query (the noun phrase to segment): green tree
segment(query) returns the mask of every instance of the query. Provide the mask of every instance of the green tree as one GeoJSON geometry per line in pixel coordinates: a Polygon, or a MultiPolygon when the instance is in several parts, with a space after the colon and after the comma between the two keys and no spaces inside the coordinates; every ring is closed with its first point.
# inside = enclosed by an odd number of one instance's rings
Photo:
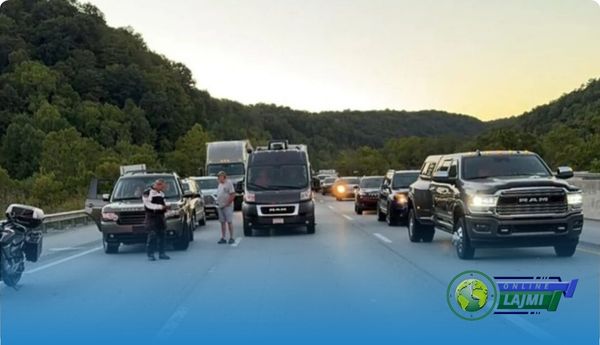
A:
{"type": "Polygon", "coordinates": [[[164,160],[167,167],[177,172],[183,176],[189,176],[198,175],[199,169],[204,166],[206,159],[206,143],[210,141],[211,139],[210,135],[206,132],[200,124],[196,124],[181,138],[176,142],[176,150],[166,155],[164,160]]]}
{"type": "Polygon", "coordinates": [[[42,144],[45,136],[43,132],[31,125],[25,117],[21,116],[7,128],[7,132],[2,141],[2,146],[0,150],[0,163],[7,169],[11,176],[17,179],[23,179],[30,176],[37,171],[39,166],[40,154],[42,150],[42,144]]]}

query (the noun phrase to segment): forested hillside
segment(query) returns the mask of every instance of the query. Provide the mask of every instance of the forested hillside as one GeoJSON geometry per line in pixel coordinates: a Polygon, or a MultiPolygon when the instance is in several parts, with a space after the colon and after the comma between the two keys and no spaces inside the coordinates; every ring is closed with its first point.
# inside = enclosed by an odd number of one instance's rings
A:
{"type": "Polygon", "coordinates": [[[256,145],[272,138],[288,138],[291,142],[308,144],[313,165],[317,168],[335,167],[345,172],[379,173],[390,167],[417,167],[427,154],[477,148],[526,148],[540,151],[552,164],[569,163],[579,169],[600,168],[600,162],[594,159],[599,151],[599,82],[593,82],[549,105],[537,108],[521,117],[490,124],[472,117],[436,111],[405,112],[388,110],[365,112],[354,111],[311,113],[268,104],[243,105],[234,101],[213,98],[196,83],[187,67],[149,50],[141,36],[129,28],[112,28],[107,26],[102,13],[94,6],[71,0],[9,0],[0,4],[0,208],[9,201],[29,202],[52,210],[79,209],[88,181],[93,176],[104,178],[117,177],[119,164],[145,163],[152,167],[177,170],[181,175],[196,174],[204,162],[204,149],[206,141],[249,138],[256,145]]]}

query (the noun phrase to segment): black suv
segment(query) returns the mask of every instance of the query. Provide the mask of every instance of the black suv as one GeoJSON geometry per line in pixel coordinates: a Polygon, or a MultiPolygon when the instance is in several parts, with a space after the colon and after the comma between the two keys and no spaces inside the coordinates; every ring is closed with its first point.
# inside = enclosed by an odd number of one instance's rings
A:
{"type": "Polygon", "coordinates": [[[408,189],[410,185],[416,181],[419,175],[419,170],[389,170],[386,174],[380,187],[377,206],[378,221],[386,221],[391,226],[395,226],[407,220],[409,208],[408,207],[408,189]]]}
{"type": "Polygon", "coordinates": [[[433,238],[435,227],[452,234],[458,257],[471,260],[477,247],[520,247],[553,246],[558,256],[573,256],[583,227],[582,196],[581,190],[563,180],[573,177],[573,170],[567,167],[560,167],[555,174],[537,154],[521,151],[478,152],[428,157],[422,167],[419,180],[410,186],[409,197],[410,206],[408,232],[411,242],[430,242],[433,238]]]}

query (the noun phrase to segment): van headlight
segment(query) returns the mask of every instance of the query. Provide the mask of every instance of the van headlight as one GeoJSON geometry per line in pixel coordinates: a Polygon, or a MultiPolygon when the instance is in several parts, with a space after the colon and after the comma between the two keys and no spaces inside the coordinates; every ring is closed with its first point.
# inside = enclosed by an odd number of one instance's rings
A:
{"type": "Polygon", "coordinates": [[[309,190],[302,191],[300,194],[300,200],[302,201],[306,201],[311,200],[313,196],[312,194],[312,190],[308,189],[309,190]]]}
{"type": "Polygon", "coordinates": [[[573,209],[581,209],[583,204],[583,196],[582,192],[573,192],[567,194],[567,201],[569,206],[573,209]]]}
{"type": "Polygon", "coordinates": [[[470,210],[474,212],[488,212],[492,208],[497,207],[498,197],[493,195],[475,195],[470,198],[469,205],[470,210]]]}

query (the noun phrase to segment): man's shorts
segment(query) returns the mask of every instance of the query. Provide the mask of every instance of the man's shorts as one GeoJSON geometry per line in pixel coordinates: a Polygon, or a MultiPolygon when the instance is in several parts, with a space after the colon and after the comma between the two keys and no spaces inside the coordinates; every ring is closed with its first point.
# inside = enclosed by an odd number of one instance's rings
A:
{"type": "Polygon", "coordinates": [[[219,221],[222,223],[229,223],[233,222],[233,218],[234,210],[233,205],[223,208],[217,208],[218,216],[219,221]]]}

